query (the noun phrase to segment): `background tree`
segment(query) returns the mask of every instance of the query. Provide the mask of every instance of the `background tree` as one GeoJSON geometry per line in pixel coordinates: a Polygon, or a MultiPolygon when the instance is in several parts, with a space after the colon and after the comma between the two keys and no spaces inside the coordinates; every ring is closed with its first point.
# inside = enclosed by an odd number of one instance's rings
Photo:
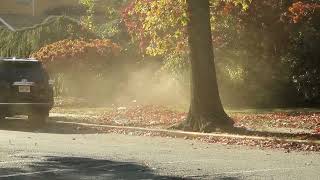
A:
{"type": "Polygon", "coordinates": [[[96,38],[98,37],[91,31],[87,29],[82,26],[75,20],[71,18],[63,16],[51,16],[44,20],[42,23],[34,25],[33,27],[26,27],[22,29],[15,31],[11,31],[6,28],[0,28],[0,57],[10,57],[14,56],[19,57],[28,57],[32,53],[38,50],[42,47],[48,44],[54,43],[54,42],[66,39],[77,39],[81,38],[85,39],[96,38]]]}

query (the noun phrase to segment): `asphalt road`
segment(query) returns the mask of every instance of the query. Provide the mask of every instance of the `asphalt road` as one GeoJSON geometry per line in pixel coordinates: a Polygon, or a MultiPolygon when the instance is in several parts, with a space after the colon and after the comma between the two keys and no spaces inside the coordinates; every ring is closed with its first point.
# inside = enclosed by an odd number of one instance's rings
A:
{"type": "Polygon", "coordinates": [[[240,146],[208,144],[197,141],[156,137],[143,137],[114,134],[95,134],[95,132],[83,130],[65,125],[50,124],[37,131],[27,128],[27,121],[15,121],[15,125],[3,123],[0,127],[0,179],[12,179],[16,180],[25,179],[43,179],[47,180],[56,179],[65,179],[69,180],[90,179],[236,179],[316,179],[320,179],[320,153],[302,152],[295,152],[287,153],[277,150],[263,150],[240,146]]]}

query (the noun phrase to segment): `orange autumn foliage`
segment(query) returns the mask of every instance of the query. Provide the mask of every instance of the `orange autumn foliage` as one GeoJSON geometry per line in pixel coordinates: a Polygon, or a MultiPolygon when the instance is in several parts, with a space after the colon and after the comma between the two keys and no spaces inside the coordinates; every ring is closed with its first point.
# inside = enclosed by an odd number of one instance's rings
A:
{"type": "Polygon", "coordinates": [[[310,16],[317,11],[319,11],[320,9],[320,3],[306,3],[299,1],[294,3],[288,8],[289,16],[294,23],[298,23],[299,22],[303,19],[310,16]]]}
{"type": "Polygon", "coordinates": [[[99,39],[81,40],[83,39],[71,40],[67,39],[50,44],[43,47],[38,51],[32,54],[31,57],[40,60],[48,70],[56,72],[57,71],[61,72],[68,71],[82,71],[84,67],[89,70],[92,70],[113,59],[120,54],[121,50],[120,46],[110,40],[104,39],[99,39]]]}

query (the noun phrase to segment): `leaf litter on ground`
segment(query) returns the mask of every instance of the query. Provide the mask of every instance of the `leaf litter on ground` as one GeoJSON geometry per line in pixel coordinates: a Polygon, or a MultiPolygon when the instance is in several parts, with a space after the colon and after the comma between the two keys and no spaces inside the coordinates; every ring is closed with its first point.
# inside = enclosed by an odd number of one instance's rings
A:
{"type": "MultiPolygon", "coordinates": [[[[169,107],[161,105],[133,105],[129,106],[124,106],[116,107],[116,106],[105,108],[55,108],[52,112],[78,114],[91,116],[95,115],[100,118],[87,118],[77,119],[75,120],[108,125],[134,126],[135,127],[162,128],[167,128],[180,123],[185,120],[187,116],[187,112],[178,111],[169,107]]],[[[319,134],[320,132],[320,112],[266,112],[262,113],[230,112],[229,115],[234,121],[236,127],[244,127],[250,129],[273,128],[280,128],[303,129],[319,134]]]]}
{"type": "MultiPolygon", "coordinates": [[[[140,127],[159,129],[166,129],[185,120],[187,116],[187,112],[181,112],[165,106],[157,105],[134,105],[130,106],[124,106],[108,108],[96,110],[93,112],[99,117],[95,119],[89,118],[76,119],[75,121],[108,125],[140,127]]],[[[239,112],[232,112],[228,114],[235,122],[235,126],[240,127],[244,127],[253,129],[261,127],[278,128],[295,128],[311,130],[316,134],[320,133],[320,112],[295,112],[297,113],[283,112],[245,113],[239,112]]],[[[320,151],[320,145],[311,142],[309,143],[305,143],[287,142],[275,139],[273,140],[264,140],[242,139],[226,137],[227,138],[217,137],[202,137],[197,139],[204,142],[211,143],[242,145],[252,146],[262,148],[270,148],[283,149],[287,152],[298,150],[301,151],[320,151]]],[[[131,130],[109,129],[105,129],[104,131],[123,134],[149,136],[165,136],[160,133],[148,132],[149,133],[131,130]]],[[[72,109],[71,112],[76,113],[77,109],[72,109]]],[[[54,112],[59,112],[59,110],[55,108],[54,112]]],[[[80,109],[77,110],[80,112],[85,113],[80,109]]]]}

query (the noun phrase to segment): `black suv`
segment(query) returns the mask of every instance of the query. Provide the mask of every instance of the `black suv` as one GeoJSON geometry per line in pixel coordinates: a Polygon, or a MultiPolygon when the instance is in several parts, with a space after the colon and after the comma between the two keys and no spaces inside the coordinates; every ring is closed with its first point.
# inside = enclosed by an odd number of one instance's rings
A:
{"type": "Polygon", "coordinates": [[[28,115],[28,118],[34,122],[39,123],[44,123],[49,116],[49,112],[53,106],[53,90],[52,86],[49,81],[49,78],[47,73],[44,69],[39,61],[32,59],[0,58],[0,119],[4,119],[6,117],[17,115],[28,115]]]}

